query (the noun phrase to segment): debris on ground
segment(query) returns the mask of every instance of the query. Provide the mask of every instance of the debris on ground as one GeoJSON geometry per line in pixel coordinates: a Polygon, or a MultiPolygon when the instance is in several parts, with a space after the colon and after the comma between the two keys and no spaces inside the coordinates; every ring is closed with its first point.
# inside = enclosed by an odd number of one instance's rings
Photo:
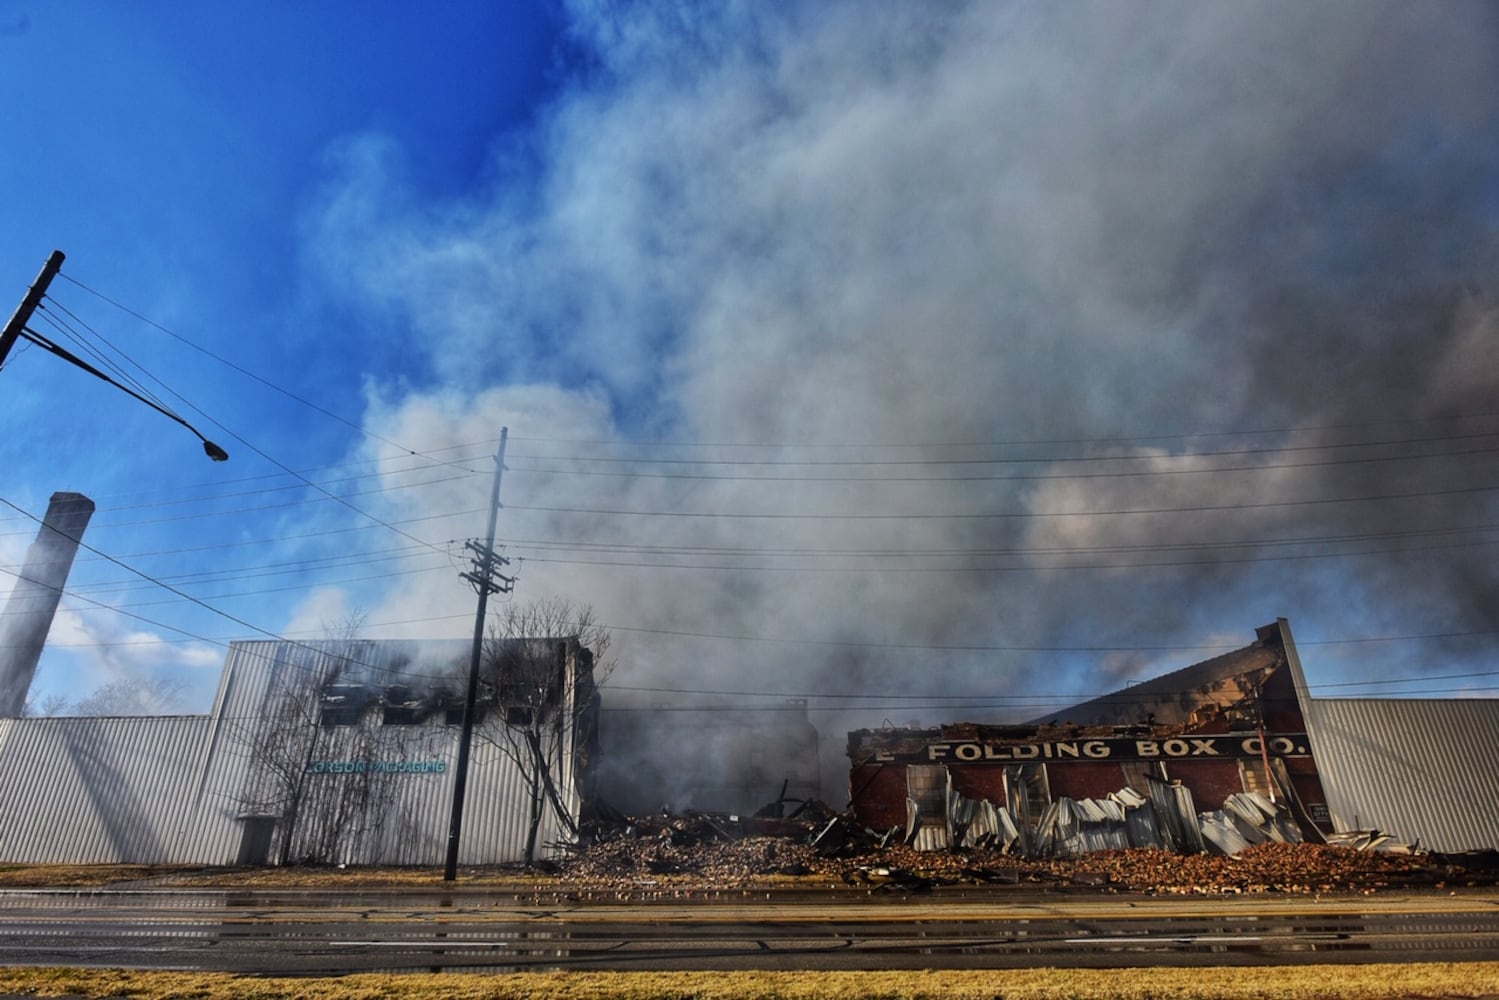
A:
{"type": "Polygon", "coordinates": [[[1098,851],[1073,858],[1024,858],[993,849],[971,848],[921,852],[903,842],[896,831],[870,831],[819,803],[793,818],[697,813],[636,818],[592,827],[590,844],[576,849],[557,867],[559,880],[585,888],[626,890],[645,884],[708,890],[747,888],[798,881],[805,884],[865,887],[872,891],[925,892],[939,886],[1032,885],[1171,894],[1373,892],[1394,888],[1499,884],[1499,866],[1481,864],[1490,853],[1448,857],[1397,844],[1382,850],[1383,837],[1355,837],[1340,844],[1263,843],[1235,854],[1178,854],[1155,848],[1098,851]]]}

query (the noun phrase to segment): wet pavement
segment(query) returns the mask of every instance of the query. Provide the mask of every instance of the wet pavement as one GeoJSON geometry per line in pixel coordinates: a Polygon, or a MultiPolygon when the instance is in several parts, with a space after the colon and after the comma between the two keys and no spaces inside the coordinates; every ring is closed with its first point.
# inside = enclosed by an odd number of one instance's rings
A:
{"type": "Polygon", "coordinates": [[[748,893],[710,898],[587,900],[462,889],[386,891],[18,890],[0,892],[0,961],[10,965],[68,965],[314,975],[367,971],[478,970],[846,969],[1187,966],[1492,960],[1499,955],[1499,893],[1488,891],[1335,898],[1277,897],[1174,898],[1032,893],[930,893],[904,899],[886,894],[748,893]]]}

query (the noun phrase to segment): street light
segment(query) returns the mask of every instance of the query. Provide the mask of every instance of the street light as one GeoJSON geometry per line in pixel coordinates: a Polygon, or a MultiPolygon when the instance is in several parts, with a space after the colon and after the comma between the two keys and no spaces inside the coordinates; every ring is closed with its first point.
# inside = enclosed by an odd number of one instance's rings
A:
{"type": "Polygon", "coordinates": [[[208,457],[216,462],[226,461],[229,457],[226,451],[206,437],[181,416],[111,378],[106,374],[45,337],[28,328],[22,328],[19,336],[107,382],[185,427],[202,441],[204,450],[208,457]]]}
{"type": "Polygon", "coordinates": [[[205,454],[215,462],[227,461],[229,455],[223,448],[209,440],[181,416],[115,380],[44,336],[25,326],[43,298],[52,279],[58,272],[64,259],[63,252],[54,250],[8,323],[0,333],[0,367],[17,339],[25,339],[114,386],[185,427],[202,441],[205,454]]]}

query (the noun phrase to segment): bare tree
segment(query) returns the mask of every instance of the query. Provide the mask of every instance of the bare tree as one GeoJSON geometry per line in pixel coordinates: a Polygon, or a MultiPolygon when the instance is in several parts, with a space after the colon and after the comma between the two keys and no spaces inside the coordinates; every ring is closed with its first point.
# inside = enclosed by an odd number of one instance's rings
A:
{"type": "Polygon", "coordinates": [[[375,655],[375,642],[360,638],[364,616],[358,613],[325,628],[326,640],[316,644],[288,646],[272,668],[261,713],[241,725],[241,735],[252,763],[251,777],[240,804],[251,815],[274,817],[279,834],[278,863],[294,860],[324,863],[342,861],[363,842],[378,841],[392,789],[388,774],[370,765],[389,741],[379,741],[369,716],[381,705],[381,690],[372,683],[368,672],[375,655]]]}
{"type": "Polygon", "coordinates": [[[38,701],[28,700],[23,710],[23,715],[31,717],[53,717],[67,714],[71,704],[66,696],[59,693],[54,692],[46,695],[38,701]]]}
{"type": "MultiPolygon", "coordinates": [[[[180,709],[184,687],[181,682],[167,678],[159,677],[136,680],[118,680],[102,685],[71,707],[71,713],[82,716],[143,716],[169,714],[180,709]]],[[[61,714],[69,709],[65,706],[58,711],[49,714],[61,714]]]]}
{"type": "Polygon", "coordinates": [[[278,863],[289,861],[292,843],[302,811],[309,770],[318,741],[322,694],[326,685],[341,673],[346,663],[358,654],[353,640],[327,642],[328,649],[300,646],[285,647],[271,666],[263,703],[258,714],[237,723],[252,766],[240,805],[247,814],[274,818],[279,836],[278,863]]]}
{"type": "Polygon", "coordinates": [[[549,808],[569,837],[578,835],[577,819],[559,787],[568,768],[575,774],[588,771],[587,755],[597,733],[598,687],[616,665],[608,655],[612,636],[595,619],[591,607],[575,605],[561,597],[524,605],[509,605],[490,625],[481,660],[480,674],[490,705],[475,735],[503,753],[518,769],[530,795],[525,853],[528,861],[535,861],[539,828],[549,808]]]}

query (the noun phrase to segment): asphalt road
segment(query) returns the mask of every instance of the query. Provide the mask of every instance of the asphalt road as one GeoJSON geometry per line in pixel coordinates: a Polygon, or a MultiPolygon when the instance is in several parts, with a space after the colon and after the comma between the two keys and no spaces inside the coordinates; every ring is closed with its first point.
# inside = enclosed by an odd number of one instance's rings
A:
{"type": "Polygon", "coordinates": [[[755,895],[699,901],[539,901],[473,890],[450,892],[0,891],[0,961],[8,965],[53,965],[328,975],[362,971],[473,970],[802,970],[1249,965],[1499,960],[1499,894],[1492,891],[1321,898],[1267,897],[1196,898],[1052,896],[1042,893],[965,893],[949,896],[755,895]]]}

